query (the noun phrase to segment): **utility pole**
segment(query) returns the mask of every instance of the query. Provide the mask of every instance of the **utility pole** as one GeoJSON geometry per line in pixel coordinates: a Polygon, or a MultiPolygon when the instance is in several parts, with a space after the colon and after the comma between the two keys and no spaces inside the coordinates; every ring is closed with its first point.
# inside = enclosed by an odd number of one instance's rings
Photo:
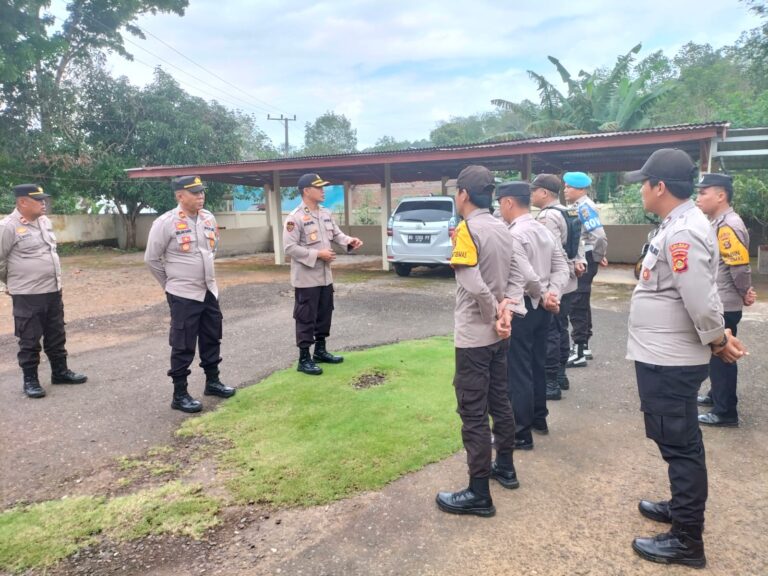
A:
{"type": "Polygon", "coordinates": [[[268,120],[280,121],[284,123],[285,137],[284,151],[284,155],[287,157],[289,153],[288,121],[296,121],[296,116],[294,113],[293,118],[285,117],[281,114],[280,118],[272,117],[268,113],[268,120]]]}

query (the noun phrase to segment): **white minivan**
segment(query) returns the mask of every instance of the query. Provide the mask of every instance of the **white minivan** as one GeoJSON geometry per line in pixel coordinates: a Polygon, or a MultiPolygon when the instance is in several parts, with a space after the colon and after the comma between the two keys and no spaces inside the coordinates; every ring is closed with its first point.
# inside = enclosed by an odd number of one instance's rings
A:
{"type": "Polygon", "coordinates": [[[387,256],[399,276],[408,276],[414,266],[425,266],[432,267],[449,265],[452,251],[452,238],[459,219],[453,197],[446,196],[404,197],[395,210],[388,223],[387,256]]]}

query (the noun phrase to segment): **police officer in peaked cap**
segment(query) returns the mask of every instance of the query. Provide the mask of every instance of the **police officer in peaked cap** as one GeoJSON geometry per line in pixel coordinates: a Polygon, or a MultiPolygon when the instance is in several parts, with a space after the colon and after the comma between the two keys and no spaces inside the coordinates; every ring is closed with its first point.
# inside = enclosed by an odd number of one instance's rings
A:
{"type": "Polygon", "coordinates": [[[317,363],[337,364],[343,361],[343,357],[332,354],[326,349],[326,340],[330,334],[334,302],[334,291],[331,265],[336,256],[332,243],[340,247],[346,252],[362,247],[364,241],[344,234],[335,222],[331,211],[321,205],[325,198],[324,186],[330,184],[315,173],[309,173],[300,177],[297,183],[302,201],[289,215],[285,222],[283,236],[285,253],[291,258],[291,283],[294,288],[295,302],[293,316],[295,320],[296,341],[299,352],[298,371],[311,375],[322,375],[322,369],[317,363]],[[310,348],[314,343],[314,352],[310,356],[310,348]]]}
{"type": "Polygon", "coordinates": [[[727,363],[735,362],[745,354],[743,345],[724,324],[716,282],[718,260],[714,230],[704,215],[693,203],[695,165],[683,150],[662,148],[651,155],[641,169],[627,174],[626,182],[642,182],[641,192],[644,209],[659,216],[663,220],[642,263],[641,277],[631,298],[627,358],[634,361],[641,410],[644,414],[646,436],[654,441],[667,464],[671,498],[659,501],[640,500],[639,513],[652,520],[671,524],[670,531],[650,538],[635,538],[631,546],[641,557],[656,562],[702,567],[706,564],[703,539],[704,514],[708,491],[704,445],[697,417],[697,393],[708,372],[712,355],[727,363]]]}
{"type": "MultiPolygon", "coordinates": [[[[718,252],[717,287],[723,305],[725,325],[735,336],[742,316],[743,306],[751,306],[757,298],[752,285],[749,257],[749,232],[742,219],[732,208],[733,192],[732,178],[725,174],[709,173],[702,175],[695,187],[699,189],[696,204],[709,219],[717,236],[718,252]]],[[[709,393],[698,398],[699,404],[712,407],[710,411],[699,416],[699,422],[705,426],[728,427],[738,427],[737,386],[738,368],[736,363],[726,363],[714,355],[710,361],[710,376],[711,388],[709,393]]]]}
{"type": "Polygon", "coordinates": [[[568,264],[561,245],[544,225],[534,219],[530,212],[531,186],[526,182],[515,181],[498,185],[496,197],[499,201],[501,215],[514,241],[514,257],[524,277],[524,304],[527,311],[525,317],[515,320],[509,344],[508,359],[508,388],[515,415],[516,428],[515,437],[515,449],[533,449],[532,431],[542,434],[548,434],[546,396],[546,374],[545,367],[548,334],[553,313],[559,313],[560,296],[569,278],[568,264]]]}
{"type": "Polygon", "coordinates": [[[16,206],[12,213],[0,221],[0,281],[5,283],[12,298],[15,333],[19,343],[18,361],[23,373],[23,391],[29,398],[41,398],[47,394],[39,383],[38,372],[42,339],[42,347],[50,362],[52,384],[82,384],[88,379],[85,375],[76,373],[68,368],[60,262],[52,224],[46,215],[48,195],[39,184],[22,184],[13,188],[16,206]]]}
{"type": "Polygon", "coordinates": [[[191,372],[189,368],[199,347],[200,367],[205,371],[206,381],[204,394],[227,398],[233,396],[237,390],[222,383],[219,376],[220,350],[223,317],[219,306],[219,293],[215,277],[214,261],[219,241],[219,231],[214,215],[203,208],[205,200],[205,187],[198,176],[186,176],[173,179],[171,186],[178,202],[177,207],[159,216],[154,222],[150,231],[145,254],[145,262],[153,275],[165,291],[171,314],[170,338],[171,354],[169,376],[174,384],[171,408],[189,413],[199,412],[203,405],[189,394],[187,377],[191,372]]]}

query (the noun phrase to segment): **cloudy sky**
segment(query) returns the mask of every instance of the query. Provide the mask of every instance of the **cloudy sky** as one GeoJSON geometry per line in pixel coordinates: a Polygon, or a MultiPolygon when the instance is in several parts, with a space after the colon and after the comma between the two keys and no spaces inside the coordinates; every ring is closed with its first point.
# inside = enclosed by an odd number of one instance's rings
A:
{"type": "MultiPolygon", "coordinates": [[[[438,121],[492,110],[490,99],[536,99],[535,86],[525,72],[529,69],[545,74],[553,83],[560,79],[546,56],[557,56],[571,73],[610,65],[639,41],[644,45],[640,58],[660,49],[671,57],[688,40],[718,47],[735,42],[741,32],[761,23],[739,0],[721,0],[708,6],[700,0],[646,0],[642,2],[607,0],[492,1],[478,0],[338,0],[313,2],[298,0],[191,0],[183,17],[163,15],[142,17],[138,23],[147,33],[147,40],[132,39],[126,46],[137,60],[131,64],[117,57],[110,60],[114,73],[127,75],[136,85],[150,81],[153,67],[161,64],[188,92],[254,113],[262,130],[280,147],[283,142],[283,123],[267,120],[267,114],[297,116],[297,121],[289,123],[291,145],[302,143],[305,123],[330,110],[346,115],[358,132],[359,149],[371,145],[382,135],[411,140],[427,138],[438,121]]],[[[52,13],[64,15],[65,0],[53,0],[52,13]]]]}

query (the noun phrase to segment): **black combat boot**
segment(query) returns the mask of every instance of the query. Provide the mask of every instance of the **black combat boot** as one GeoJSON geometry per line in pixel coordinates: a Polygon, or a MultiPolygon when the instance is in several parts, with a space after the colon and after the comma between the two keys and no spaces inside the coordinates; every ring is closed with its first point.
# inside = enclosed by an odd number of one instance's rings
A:
{"type": "Polygon", "coordinates": [[[343,362],[343,357],[334,355],[327,351],[325,340],[318,339],[315,344],[313,359],[316,362],[336,364],[343,362]]]}
{"type": "Polygon", "coordinates": [[[81,384],[87,382],[87,375],[76,373],[69,369],[67,365],[67,361],[66,357],[62,357],[63,358],[50,359],[51,363],[52,379],[52,384],[81,384]]]}
{"type": "Polygon", "coordinates": [[[444,512],[455,514],[467,514],[488,517],[495,515],[496,510],[493,504],[490,493],[489,482],[489,477],[483,478],[471,478],[469,487],[463,490],[454,493],[446,492],[439,492],[436,498],[437,506],[444,512]]]}
{"type": "Polygon", "coordinates": [[[194,413],[202,411],[202,404],[190,396],[187,390],[188,384],[186,378],[173,381],[174,388],[173,397],[171,408],[188,413],[194,413]]]}
{"type": "Polygon", "coordinates": [[[219,380],[219,371],[206,373],[206,383],[204,391],[204,395],[211,395],[223,398],[228,398],[236,394],[236,389],[225,385],[219,380]]]}
{"type": "Polygon", "coordinates": [[[497,459],[492,463],[491,474],[491,478],[495,479],[504,487],[508,489],[516,489],[520,485],[516,475],[516,472],[514,467],[512,453],[497,453],[497,459]]]}
{"type": "Polygon", "coordinates": [[[668,532],[649,538],[635,538],[632,544],[633,549],[644,559],[663,564],[679,564],[702,569],[706,564],[702,535],[703,527],[699,525],[684,525],[673,522],[672,529],[668,532]]]}
{"type": "Polygon", "coordinates": [[[561,364],[559,368],[557,376],[557,380],[561,390],[569,390],[570,386],[569,380],[566,373],[566,368],[565,364],[561,364]]]}
{"type": "Polygon", "coordinates": [[[319,375],[323,373],[322,369],[315,363],[310,355],[309,348],[300,348],[300,354],[297,371],[312,375],[319,375]]]}
{"type": "Polygon", "coordinates": [[[546,384],[546,401],[554,401],[562,399],[562,393],[557,377],[557,373],[552,373],[548,372],[545,376],[546,384]]]}
{"type": "Polygon", "coordinates": [[[672,523],[672,518],[668,501],[659,501],[657,502],[645,500],[640,500],[638,506],[639,512],[645,517],[655,521],[667,523],[672,523]]]}
{"type": "Polygon", "coordinates": [[[45,390],[41,387],[38,377],[38,373],[37,368],[25,368],[23,371],[23,391],[26,396],[32,398],[43,398],[46,394],[45,390]]]}

